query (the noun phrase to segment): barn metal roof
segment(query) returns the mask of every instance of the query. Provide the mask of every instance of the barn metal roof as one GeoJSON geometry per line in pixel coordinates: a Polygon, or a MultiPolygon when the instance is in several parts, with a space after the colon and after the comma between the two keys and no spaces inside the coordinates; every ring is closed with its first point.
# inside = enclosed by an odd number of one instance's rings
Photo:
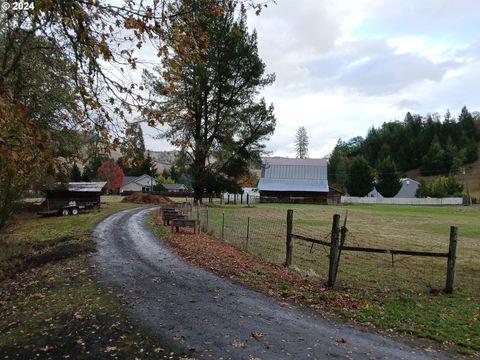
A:
{"type": "Polygon", "coordinates": [[[258,189],[262,191],[294,191],[317,192],[328,192],[327,167],[327,163],[325,159],[298,159],[273,157],[275,158],[264,158],[262,168],[261,178],[258,185],[258,189]]]}
{"type": "Polygon", "coordinates": [[[326,180],[298,179],[271,179],[261,178],[257,186],[260,191],[293,191],[316,192],[329,192],[328,181],[326,180]]]}

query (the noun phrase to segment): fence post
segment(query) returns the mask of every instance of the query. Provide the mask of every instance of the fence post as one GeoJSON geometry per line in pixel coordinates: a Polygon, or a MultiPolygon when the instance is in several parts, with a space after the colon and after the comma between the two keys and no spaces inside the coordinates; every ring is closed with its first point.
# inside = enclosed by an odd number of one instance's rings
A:
{"type": "Polygon", "coordinates": [[[234,197],[234,205],[237,205],[237,195],[235,192],[234,197]]]}
{"type": "Polygon", "coordinates": [[[336,214],[333,217],[332,227],[331,234],[331,240],[329,262],[329,271],[328,276],[327,287],[333,287],[335,283],[336,277],[337,265],[339,250],[339,229],[340,215],[336,214]]]}
{"type": "Polygon", "coordinates": [[[247,193],[246,198],[247,205],[249,205],[249,193],[247,193]]]}
{"type": "Polygon", "coordinates": [[[240,194],[240,204],[243,205],[243,194],[244,193],[240,194]]]}
{"type": "Polygon", "coordinates": [[[248,251],[249,244],[249,240],[250,224],[250,218],[248,215],[247,220],[247,228],[246,245],[246,250],[248,251]]]}
{"type": "Polygon", "coordinates": [[[230,194],[227,194],[227,205],[230,204],[230,194]]]}
{"type": "Polygon", "coordinates": [[[451,226],[450,231],[449,248],[447,264],[447,271],[446,286],[445,291],[447,294],[451,294],[454,288],[455,272],[456,258],[457,236],[458,230],[456,226],[451,226]]]}
{"type": "Polygon", "coordinates": [[[207,208],[206,211],[206,233],[209,233],[209,213],[207,208]]]}
{"type": "Polygon", "coordinates": [[[221,192],[220,201],[220,205],[223,205],[223,198],[224,194],[222,193],[221,192]]]}
{"type": "Polygon", "coordinates": [[[225,214],[226,213],[222,212],[222,227],[221,236],[222,240],[224,240],[224,236],[225,224],[225,214]]]}
{"type": "Polygon", "coordinates": [[[292,265],[293,259],[293,240],[292,236],[293,226],[293,210],[289,209],[288,211],[287,209],[287,224],[286,245],[286,257],[285,266],[287,267],[292,265]]]}
{"type": "MultiPolygon", "coordinates": [[[[341,256],[342,247],[343,247],[346,240],[346,235],[348,230],[346,226],[347,218],[347,214],[344,220],[344,224],[340,229],[340,239],[335,268],[335,272],[334,276],[333,283],[335,283],[337,274],[338,272],[339,264],[341,256]]],[[[393,255],[392,253],[392,257],[393,259],[393,255]]]]}
{"type": "Polygon", "coordinates": [[[200,234],[201,229],[200,220],[200,210],[199,205],[197,202],[196,211],[196,219],[198,223],[198,228],[200,234]]]}

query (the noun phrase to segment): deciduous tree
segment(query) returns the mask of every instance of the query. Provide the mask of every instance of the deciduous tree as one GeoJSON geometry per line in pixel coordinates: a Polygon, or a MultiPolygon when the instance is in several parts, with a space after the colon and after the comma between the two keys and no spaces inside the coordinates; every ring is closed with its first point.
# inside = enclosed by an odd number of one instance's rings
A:
{"type": "Polygon", "coordinates": [[[107,181],[107,189],[111,191],[116,191],[121,187],[123,182],[124,174],[122,170],[116,163],[113,159],[108,159],[103,162],[97,171],[97,181],[107,181]]]}

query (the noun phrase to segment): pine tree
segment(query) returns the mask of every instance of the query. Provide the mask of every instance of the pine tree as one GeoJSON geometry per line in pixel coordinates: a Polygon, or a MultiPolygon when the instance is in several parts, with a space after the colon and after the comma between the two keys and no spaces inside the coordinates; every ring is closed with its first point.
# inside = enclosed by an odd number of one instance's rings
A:
{"type": "Polygon", "coordinates": [[[78,182],[82,180],[82,177],[81,172],[77,164],[75,162],[70,171],[70,181],[74,182],[78,182]]]}
{"type": "Polygon", "coordinates": [[[375,186],[377,190],[382,196],[387,197],[394,197],[398,193],[402,186],[398,172],[395,164],[391,158],[387,156],[380,164],[378,171],[378,178],[375,186]]]}
{"type": "Polygon", "coordinates": [[[295,142],[296,154],[297,158],[299,158],[303,159],[308,158],[308,149],[309,141],[307,133],[305,127],[302,126],[298,128],[295,138],[295,142]]]}
{"type": "Polygon", "coordinates": [[[347,190],[350,196],[354,196],[363,197],[367,195],[373,188],[373,180],[374,180],[371,168],[367,161],[363,156],[359,155],[354,158],[350,167],[346,183],[347,190]]]}

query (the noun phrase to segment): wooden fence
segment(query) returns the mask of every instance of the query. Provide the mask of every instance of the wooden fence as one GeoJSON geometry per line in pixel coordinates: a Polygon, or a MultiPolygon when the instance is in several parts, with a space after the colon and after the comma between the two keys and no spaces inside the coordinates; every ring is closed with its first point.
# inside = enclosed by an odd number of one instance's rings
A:
{"type": "Polygon", "coordinates": [[[447,258],[447,267],[445,293],[452,293],[454,288],[457,239],[457,227],[451,225],[450,232],[449,249],[448,253],[429,252],[395,249],[375,248],[363,247],[345,246],[346,239],[348,230],[346,226],[347,217],[345,217],[343,226],[340,226],[340,215],[334,214],[333,218],[330,242],[325,241],[304,236],[293,233],[293,210],[287,210],[286,258],[285,261],[285,266],[291,266],[293,262],[294,240],[299,240],[328,247],[330,248],[328,278],[325,286],[332,287],[335,285],[337,275],[342,251],[350,251],[389,254],[394,255],[400,255],[447,258]]]}

